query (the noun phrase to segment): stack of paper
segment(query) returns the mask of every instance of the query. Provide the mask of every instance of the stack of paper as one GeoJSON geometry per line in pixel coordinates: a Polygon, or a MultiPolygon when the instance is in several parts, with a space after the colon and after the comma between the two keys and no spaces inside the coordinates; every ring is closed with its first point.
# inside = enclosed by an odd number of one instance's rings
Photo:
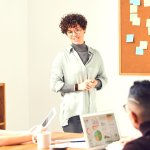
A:
{"type": "Polygon", "coordinates": [[[76,138],[72,139],[58,140],[52,141],[52,145],[51,143],[50,148],[68,148],[66,147],[75,148],[86,148],[87,146],[84,138],[76,138]]]}

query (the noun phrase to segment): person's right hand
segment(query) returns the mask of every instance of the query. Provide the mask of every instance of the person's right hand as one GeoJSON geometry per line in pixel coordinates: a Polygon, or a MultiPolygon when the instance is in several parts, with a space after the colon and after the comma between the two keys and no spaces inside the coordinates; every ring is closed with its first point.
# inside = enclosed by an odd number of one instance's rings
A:
{"type": "Polygon", "coordinates": [[[88,91],[90,89],[89,82],[90,81],[86,80],[85,81],[79,84],[78,85],[78,90],[81,91],[88,91]]]}
{"type": "Polygon", "coordinates": [[[93,88],[92,84],[93,80],[85,80],[85,81],[79,84],[78,85],[78,90],[81,91],[87,91],[91,89],[92,88],[93,88]]]}

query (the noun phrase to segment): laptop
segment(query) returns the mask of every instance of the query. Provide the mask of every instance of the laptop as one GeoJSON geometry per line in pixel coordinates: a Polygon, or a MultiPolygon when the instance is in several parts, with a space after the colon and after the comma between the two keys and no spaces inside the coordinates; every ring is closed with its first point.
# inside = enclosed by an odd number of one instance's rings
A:
{"type": "Polygon", "coordinates": [[[116,115],[112,112],[102,112],[100,113],[91,114],[81,115],[80,117],[83,130],[86,144],[88,149],[97,150],[95,149],[101,150],[99,149],[104,149],[111,143],[120,140],[120,137],[118,128],[115,116],[116,115]]]}
{"type": "Polygon", "coordinates": [[[47,115],[46,115],[41,123],[37,125],[37,127],[32,129],[31,131],[32,135],[35,135],[39,133],[39,131],[40,133],[42,128],[43,128],[47,129],[50,124],[54,118],[56,114],[56,110],[54,106],[51,110],[50,108],[50,110],[47,115]]]}

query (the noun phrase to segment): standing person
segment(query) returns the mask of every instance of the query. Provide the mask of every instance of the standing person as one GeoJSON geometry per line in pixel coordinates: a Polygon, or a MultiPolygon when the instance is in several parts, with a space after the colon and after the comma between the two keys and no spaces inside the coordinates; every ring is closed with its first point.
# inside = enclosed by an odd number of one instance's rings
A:
{"type": "Polygon", "coordinates": [[[129,92],[128,101],[126,105],[124,105],[125,109],[127,112],[131,121],[131,122],[135,128],[141,131],[142,135],[142,136],[129,142],[124,146],[123,150],[150,150],[150,81],[146,80],[142,81],[136,81],[131,87],[129,92]]]}
{"type": "Polygon", "coordinates": [[[58,54],[54,60],[52,67],[50,83],[51,85],[51,89],[56,92],[61,92],[62,102],[60,109],[60,123],[65,133],[66,132],[73,132],[78,133],[82,132],[82,128],[80,120],[80,115],[83,114],[96,112],[96,90],[99,90],[106,84],[107,80],[105,73],[102,59],[100,53],[96,50],[86,45],[84,40],[84,36],[86,31],[87,21],[83,15],[79,14],[68,14],[61,18],[60,27],[62,33],[67,35],[71,42],[70,46],[63,51],[58,54]]]}

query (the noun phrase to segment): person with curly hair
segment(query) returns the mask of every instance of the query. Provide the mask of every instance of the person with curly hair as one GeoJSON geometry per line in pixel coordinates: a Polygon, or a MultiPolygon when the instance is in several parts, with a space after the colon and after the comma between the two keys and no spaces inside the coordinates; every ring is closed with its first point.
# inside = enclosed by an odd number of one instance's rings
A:
{"type": "Polygon", "coordinates": [[[86,18],[80,14],[68,14],[62,18],[59,26],[63,34],[67,35],[71,42],[71,44],[57,55],[54,60],[52,65],[50,81],[50,86],[53,91],[61,93],[62,102],[60,108],[60,123],[62,127],[64,132],[72,132],[79,133],[83,132],[80,120],[80,115],[90,113],[96,112],[96,90],[100,90],[107,82],[107,78],[104,69],[103,61],[99,51],[92,48],[87,45],[84,40],[84,36],[86,32],[87,22],[86,18]]]}

